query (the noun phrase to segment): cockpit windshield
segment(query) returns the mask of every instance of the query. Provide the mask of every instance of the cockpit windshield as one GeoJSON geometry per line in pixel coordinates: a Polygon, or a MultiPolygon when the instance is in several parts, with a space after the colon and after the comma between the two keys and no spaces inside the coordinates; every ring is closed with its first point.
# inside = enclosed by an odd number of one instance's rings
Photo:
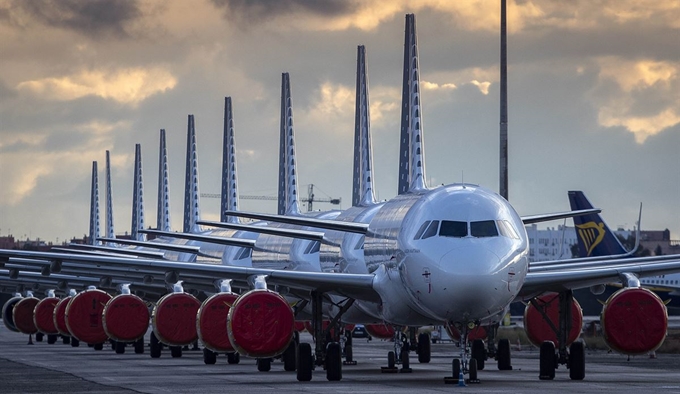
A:
{"type": "Polygon", "coordinates": [[[459,221],[442,221],[442,223],[439,234],[440,236],[453,237],[459,238],[466,237],[468,232],[467,229],[467,222],[459,221]]]}
{"type": "Polygon", "coordinates": [[[468,222],[462,221],[452,221],[442,220],[440,226],[440,221],[436,220],[428,220],[423,223],[415,235],[414,240],[425,239],[437,235],[444,237],[463,238],[469,236],[479,238],[502,236],[515,239],[519,238],[516,231],[508,221],[504,220],[488,220],[468,222]]]}

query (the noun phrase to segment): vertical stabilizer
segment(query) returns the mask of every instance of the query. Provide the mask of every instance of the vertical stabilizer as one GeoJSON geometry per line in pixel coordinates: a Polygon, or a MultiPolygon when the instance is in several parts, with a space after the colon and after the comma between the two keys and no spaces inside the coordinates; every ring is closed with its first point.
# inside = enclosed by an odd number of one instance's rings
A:
{"type": "MultiPolygon", "coordinates": [[[[610,229],[599,214],[580,215],[573,217],[577,238],[579,250],[579,257],[622,255],[628,252],[610,229]]],[[[569,191],[568,193],[571,209],[576,210],[593,209],[593,207],[582,191],[569,191]]]]}
{"type": "Polygon", "coordinates": [[[415,18],[414,14],[406,14],[404,54],[403,87],[402,96],[402,115],[400,140],[398,193],[402,194],[411,191],[427,190],[425,178],[424,153],[420,99],[419,72],[419,57],[418,53],[415,18]]]}
{"type": "Polygon", "coordinates": [[[135,148],[134,177],[133,193],[132,216],[131,236],[133,240],[137,240],[144,241],[146,236],[138,231],[144,228],[143,184],[141,153],[141,145],[136,143],[135,148]]]}
{"type": "Polygon", "coordinates": [[[201,231],[197,223],[200,218],[199,203],[198,170],[194,116],[188,114],[187,146],[186,163],[185,192],[184,203],[184,215],[183,232],[187,233],[192,232],[196,233],[201,231]]]}
{"type": "Polygon", "coordinates": [[[105,237],[111,239],[115,238],[114,227],[113,214],[112,193],[111,176],[110,157],[110,153],[107,149],[106,154],[106,208],[106,228],[105,237]]]}
{"type": "Polygon", "coordinates": [[[499,173],[500,177],[499,184],[499,194],[507,200],[509,199],[508,178],[508,123],[507,80],[507,40],[506,17],[506,0],[501,0],[501,23],[500,64],[501,62],[500,71],[500,166],[499,173]]]}
{"type": "Polygon", "coordinates": [[[238,223],[238,217],[225,215],[225,211],[229,210],[234,211],[238,210],[237,172],[236,169],[236,160],[234,140],[234,130],[231,97],[225,97],[223,145],[222,178],[221,203],[221,222],[225,222],[238,223]]]}
{"type": "Polygon", "coordinates": [[[298,202],[298,198],[294,136],[293,118],[289,74],[283,72],[282,77],[281,104],[281,144],[280,149],[283,153],[280,158],[279,175],[279,213],[281,213],[281,191],[283,191],[285,196],[285,204],[283,214],[290,215],[298,215],[300,212],[298,202]]]}
{"type": "Polygon", "coordinates": [[[169,186],[168,163],[166,143],[166,136],[165,129],[161,129],[160,132],[159,167],[158,186],[157,217],[157,229],[161,231],[171,231],[169,207],[169,186]]]}
{"type": "Polygon", "coordinates": [[[90,212],[89,235],[89,243],[92,245],[97,245],[101,242],[97,241],[100,236],[100,226],[99,203],[98,175],[97,162],[93,160],[92,169],[91,191],[90,212]]]}
{"type": "Polygon", "coordinates": [[[356,104],[355,107],[355,129],[353,183],[352,206],[366,206],[375,203],[374,186],[372,176],[372,149],[370,133],[370,108],[368,90],[368,81],[365,46],[358,46],[357,57],[356,104]]]}

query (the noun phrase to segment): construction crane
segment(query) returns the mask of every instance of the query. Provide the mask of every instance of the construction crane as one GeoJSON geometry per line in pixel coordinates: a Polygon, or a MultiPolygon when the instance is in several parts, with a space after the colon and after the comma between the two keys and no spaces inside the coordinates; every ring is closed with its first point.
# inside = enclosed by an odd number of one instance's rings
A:
{"type": "MultiPolygon", "coordinates": [[[[301,201],[307,205],[307,211],[310,212],[313,210],[313,203],[329,203],[335,205],[341,205],[341,198],[316,198],[314,194],[314,185],[309,183],[308,188],[308,194],[306,199],[301,199],[301,201]]],[[[276,200],[279,198],[275,196],[247,195],[239,195],[239,199],[258,200],[276,200]]],[[[209,198],[221,198],[221,194],[209,193],[201,193],[199,196],[209,198]]]]}

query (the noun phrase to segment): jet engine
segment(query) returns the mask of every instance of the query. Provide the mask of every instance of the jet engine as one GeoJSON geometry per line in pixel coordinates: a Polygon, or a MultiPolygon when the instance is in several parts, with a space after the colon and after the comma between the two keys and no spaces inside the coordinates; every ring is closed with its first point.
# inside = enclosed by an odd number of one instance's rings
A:
{"type": "Polygon", "coordinates": [[[2,320],[5,325],[9,330],[15,332],[19,332],[15,324],[14,325],[13,314],[13,307],[24,297],[17,296],[10,299],[3,305],[2,312],[2,320]]]}
{"type": "Polygon", "coordinates": [[[65,312],[65,322],[69,332],[77,339],[88,344],[99,344],[104,342],[109,338],[104,330],[102,322],[102,313],[105,305],[112,297],[107,293],[98,289],[88,289],[72,297],[68,303],[65,312]]]}
{"type": "Polygon", "coordinates": [[[182,346],[191,344],[198,338],[196,328],[196,318],[198,310],[201,304],[193,295],[183,292],[174,292],[166,295],[159,300],[152,312],[153,331],[158,339],[163,343],[170,346],[182,346]]]}
{"type": "Polygon", "coordinates": [[[148,307],[142,299],[135,295],[131,294],[119,294],[108,302],[103,309],[102,318],[103,328],[109,338],[119,342],[133,342],[143,337],[148,329],[150,315],[148,307]]]}
{"type": "Polygon", "coordinates": [[[39,303],[40,299],[33,297],[27,297],[18,301],[14,306],[12,312],[14,325],[15,325],[18,331],[24,334],[34,334],[38,332],[33,319],[35,306],[39,303]]]}
{"type": "Polygon", "coordinates": [[[662,300],[650,290],[642,288],[623,288],[610,296],[603,308],[601,316],[601,323],[606,343],[612,349],[624,354],[633,355],[645,354],[655,350],[662,344],[666,336],[668,323],[668,317],[666,307],[662,300]]]}
{"type": "Polygon", "coordinates": [[[66,309],[72,297],[68,296],[58,301],[55,307],[53,315],[54,324],[57,329],[58,333],[64,336],[72,336],[66,325],[65,316],[66,309]]]}
{"type": "Polygon", "coordinates": [[[55,335],[59,333],[54,323],[53,314],[54,316],[54,310],[59,300],[57,297],[47,297],[38,302],[34,309],[34,323],[39,332],[49,335],[55,335]]]}
{"type": "Polygon", "coordinates": [[[372,337],[380,339],[392,339],[394,336],[394,329],[391,325],[381,324],[368,324],[364,326],[366,330],[372,337]]]}
{"type": "Polygon", "coordinates": [[[294,327],[294,317],[293,310],[280,294],[266,289],[254,289],[240,296],[232,306],[228,313],[227,326],[230,343],[242,355],[259,358],[265,358],[277,356],[285,351],[293,337],[294,327]]]}
{"type": "MultiPolygon", "coordinates": [[[[552,341],[556,347],[560,346],[557,334],[553,328],[559,327],[559,293],[546,293],[533,299],[532,303],[527,304],[524,314],[524,328],[531,343],[539,348],[544,341],[552,341]],[[538,307],[534,306],[534,301],[538,307]]],[[[568,346],[578,338],[581,332],[583,324],[583,314],[580,306],[575,298],[571,305],[571,327],[567,336],[567,342],[564,346],[568,346]]]]}
{"type": "Polygon", "coordinates": [[[225,330],[228,314],[238,295],[230,292],[217,293],[205,300],[198,311],[196,321],[196,328],[198,336],[205,347],[214,352],[234,352],[234,349],[225,330]]]}
{"type": "MultiPolygon", "coordinates": [[[[487,339],[487,330],[482,326],[476,326],[468,332],[468,340],[473,341],[479,339],[487,339]]],[[[461,340],[461,335],[459,330],[455,326],[451,324],[444,325],[445,330],[446,328],[447,333],[452,340],[457,341],[461,340]]]]}

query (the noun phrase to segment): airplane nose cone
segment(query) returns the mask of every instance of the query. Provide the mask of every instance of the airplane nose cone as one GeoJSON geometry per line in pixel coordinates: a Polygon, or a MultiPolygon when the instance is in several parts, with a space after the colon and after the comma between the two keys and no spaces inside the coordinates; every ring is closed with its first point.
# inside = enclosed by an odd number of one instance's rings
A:
{"type": "Polygon", "coordinates": [[[487,248],[479,247],[463,247],[454,249],[443,255],[440,261],[442,269],[459,276],[468,276],[487,275],[498,269],[500,262],[500,258],[494,253],[487,248]]]}

